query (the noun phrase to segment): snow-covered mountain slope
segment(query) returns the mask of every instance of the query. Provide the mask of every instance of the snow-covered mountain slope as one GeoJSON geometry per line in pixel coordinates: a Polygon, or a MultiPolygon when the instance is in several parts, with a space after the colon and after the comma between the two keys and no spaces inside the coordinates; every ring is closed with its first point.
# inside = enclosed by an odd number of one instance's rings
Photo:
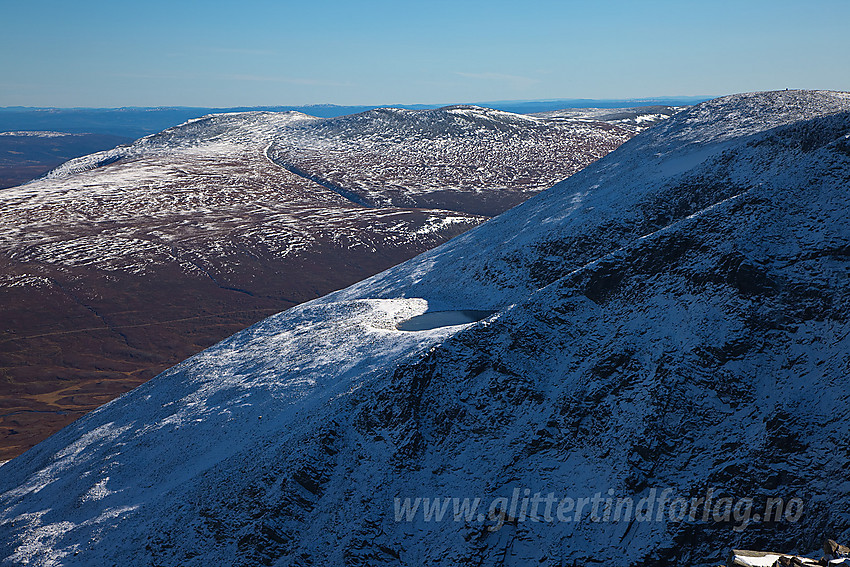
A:
{"type": "Polygon", "coordinates": [[[481,221],[476,216],[442,211],[429,212],[366,208],[269,162],[263,151],[275,134],[291,125],[316,119],[295,113],[247,113],[231,115],[213,115],[142,139],[132,145],[71,160],[43,179],[1,192],[4,231],[0,239],[0,245],[14,259],[71,265],[97,265],[102,268],[143,272],[155,264],[176,262],[191,271],[201,269],[181,260],[175,247],[186,240],[203,240],[190,251],[207,263],[221,258],[240,241],[252,241],[265,248],[266,253],[279,258],[304,252],[322,241],[347,241],[344,247],[374,247],[373,239],[400,244],[456,223],[469,227],[481,221]]]}
{"type": "MultiPolygon", "coordinates": [[[[297,113],[256,112],[210,115],[144,138],[135,143],[69,161],[47,175],[45,179],[0,192],[3,231],[0,244],[13,258],[110,266],[142,271],[170,256],[171,246],[193,232],[216,250],[194,251],[205,257],[220,256],[228,241],[249,238],[264,243],[276,257],[303,252],[322,239],[348,240],[347,247],[374,247],[375,240],[399,243],[455,225],[470,227],[483,219],[466,211],[403,211],[391,202],[393,193],[459,192],[473,186],[483,202],[487,193],[501,189],[523,192],[520,201],[600,157],[630,136],[604,124],[577,129],[554,126],[542,120],[479,108],[450,108],[437,111],[408,111],[385,109],[339,119],[324,120],[297,113]],[[341,172],[374,189],[363,199],[358,199],[358,183],[339,189],[322,182],[325,168],[341,172]],[[299,161],[296,174],[269,161],[284,153],[310,151],[315,162],[312,167],[299,161]],[[390,186],[384,184],[394,160],[416,153],[417,171],[404,171],[390,186]],[[429,179],[431,169],[452,168],[454,186],[429,179]],[[540,156],[551,159],[546,182],[530,181],[544,166],[540,156]],[[352,146],[341,152],[325,146],[337,139],[352,146]],[[488,185],[480,185],[481,170],[496,171],[488,185]],[[96,229],[78,240],[65,235],[84,231],[87,227],[96,229]],[[398,155],[381,144],[381,140],[396,141],[398,155]],[[138,224],[146,224],[145,235],[133,234],[138,224]],[[110,223],[111,230],[101,231],[97,223],[110,223]],[[492,132],[510,132],[506,137],[492,136],[492,132]],[[250,231],[241,227],[249,216],[250,231]],[[398,116],[386,123],[382,116],[398,116]]],[[[440,209],[414,200],[399,206],[440,209]]],[[[509,206],[500,201],[495,213],[509,206]]]]}
{"type": "Polygon", "coordinates": [[[0,458],[15,456],[81,415],[176,363],[268,315],[359,281],[439,244],[486,220],[476,212],[498,213],[543,188],[526,182],[543,172],[560,180],[628,138],[630,133],[602,124],[574,128],[480,108],[422,112],[385,110],[338,120],[323,120],[295,112],[250,112],[209,115],[141,139],[132,144],[71,160],[39,180],[0,192],[0,427],[0,458]],[[353,154],[324,152],[301,171],[269,160],[271,146],[279,152],[321,147],[338,139],[351,146],[353,154]],[[432,167],[452,172],[439,200],[426,197],[395,207],[392,195],[434,195],[432,167]],[[414,154],[419,161],[416,170],[405,170],[385,189],[386,172],[414,154]],[[357,182],[348,188],[322,180],[320,172],[341,170],[357,182]],[[381,140],[402,140],[393,147],[404,148],[376,163],[384,149],[381,140]],[[371,187],[369,194],[388,206],[374,207],[355,191],[360,185],[371,187]],[[529,156],[529,151],[552,158],[551,164],[529,156]],[[488,171],[488,185],[477,185],[481,171],[488,171]]]}
{"type": "Polygon", "coordinates": [[[555,187],[456,239],[357,285],[275,315],[199,354],[78,421],[3,467],[0,482],[0,549],[8,563],[46,565],[384,565],[673,565],[716,564],[728,548],[771,548],[780,552],[811,551],[826,533],[841,541],[850,536],[847,496],[850,342],[848,258],[850,169],[850,94],[846,93],[792,91],[729,96],[696,106],[647,132],[555,187]],[[737,498],[800,498],[806,508],[801,522],[752,523],[737,531],[732,524],[691,521],[605,521],[529,520],[517,514],[426,521],[421,512],[396,519],[395,498],[482,498],[485,503],[517,493],[583,498],[599,494],[638,499],[667,488],[687,499],[711,490],[737,498]],[[479,322],[402,332],[397,323],[434,310],[496,311],[479,322]]]}
{"type": "Polygon", "coordinates": [[[288,130],[269,147],[269,156],[275,162],[294,170],[308,172],[317,179],[349,192],[371,205],[440,208],[476,213],[488,216],[497,214],[560,181],[607,153],[632,136],[632,131],[598,121],[568,122],[515,114],[473,106],[455,106],[431,110],[417,111],[386,108],[334,119],[310,122],[288,130]]]}

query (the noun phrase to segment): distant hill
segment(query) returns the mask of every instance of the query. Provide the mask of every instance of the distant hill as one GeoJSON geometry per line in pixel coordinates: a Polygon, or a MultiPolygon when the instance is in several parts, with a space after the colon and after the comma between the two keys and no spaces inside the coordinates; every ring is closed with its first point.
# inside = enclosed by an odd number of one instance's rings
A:
{"type": "MultiPolygon", "coordinates": [[[[184,107],[93,109],[85,108],[34,108],[14,107],[0,108],[0,189],[17,185],[38,177],[67,160],[128,143],[138,138],[159,132],[176,125],[211,114],[256,111],[280,112],[293,111],[323,118],[332,118],[355,115],[382,107],[369,106],[306,105],[301,106],[245,107],[222,108],[184,107]]],[[[599,110],[625,106],[636,107],[625,109],[642,120],[641,127],[655,123],[642,109],[659,108],[664,118],[675,109],[694,101],[684,98],[629,100],[593,100],[507,101],[484,104],[488,108],[518,114],[544,113],[540,117],[567,120],[579,120],[586,111],[596,112],[587,119],[628,127],[627,120],[614,120],[614,115],[599,110]]],[[[403,110],[437,109],[437,105],[409,105],[393,107],[403,110]]]]}
{"type": "MultiPolygon", "coordinates": [[[[169,127],[212,113],[255,111],[271,111],[276,112],[295,111],[323,118],[345,116],[388,106],[410,110],[435,109],[445,104],[399,105],[367,105],[341,106],[323,105],[245,107],[216,108],[200,107],[132,107],[107,109],[99,108],[44,108],[10,107],[0,108],[0,131],[45,130],[75,133],[101,133],[136,138],[161,131],[169,127]]],[[[618,108],[648,106],[685,106],[706,100],[706,97],[668,97],[653,99],[625,99],[619,100],[563,99],[543,101],[502,101],[473,103],[477,105],[513,113],[526,114],[572,108],[618,108]]]]}

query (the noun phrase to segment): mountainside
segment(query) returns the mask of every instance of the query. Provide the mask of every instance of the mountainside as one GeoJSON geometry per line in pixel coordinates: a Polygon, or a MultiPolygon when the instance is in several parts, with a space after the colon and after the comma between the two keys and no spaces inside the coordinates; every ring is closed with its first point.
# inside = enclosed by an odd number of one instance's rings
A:
{"type": "Polygon", "coordinates": [[[439,244],[486,220],[479,212],[496,213],[543,188],[523,181],[544,170],[559,180],[601,156],[633,134],[605,123],[564,125],[482,109],[470,108],[428,112],[382,110],[338,120],[324,120],[294,112],[254,112],[211,115],[141,139],[132,144],[71,160],[39,180],[0,193],[0,459],[16,455],[79,416],[139,384],[164,369],[268,315],[359,281],[439,244]],[[325,152],[295,172],[269,160],[270,147],[283,154],[336,141],[351,145],[349,154],[325,152]],[[435,183],[422,163],[439,163],[452,173],[438,200],[430,199],[435,183]],[[376,165],[381,140],[394,139],[397,152],[376,165]],[[499,171],[484,185],[468,190],[482,175],[477,168],[499,171]],[[346,179],[321,180],[325,171],[345,171],[346,179]],[[397,193],[414,198],[395,205],[397,193]],[[396,171],[392,188],[381,185],[396,171]],[[417,169],[404,169],[415,154],[417,169]],[[396,119],[386,124],[380,117],[395,113],[396,119]],[[491,135],[501,129],[510,135],[491,135]]]}
{"type": "Polygon", "coordinates": [[[628,130],[601,121],[568,123],[469,106],[457,106],[431,110],[379,109],[356,115],[304,124],[292,129],[269,146],[268,154],[271,160],[292,170],[308,172],[322,182],[349,192],[356,199],[371,206],[399,206],[449,209],[490,216],[502,212],[581,169],[594,159],[603,155],[630,137],[628,130]]]}
{"type": "Polygon", "coordinates": [[[61,565],[592,565],[712,565],[731,547],[803,553],[817,548],[825,535],[844,542],[850,537],[848,420],[850,409],[850,246],[850,93],[787,91],[721,97],[678,114],[545,192],[433,250],[360,283],[270,317],[170,369],[142,386],[84,417],[0,469],[0,554],[10,564],[61,565]],[[647,498],[668,488],[674,497],[752,498],[757,511],[772,497],[801,501],[775,521],[703,521],[672,518],[592,521],[572,508],[557,518],[529,520],[530,509],[508,506],[512,495],[555,494],[560,504],[566,498],[647,498]],[[437,519],[422,512],[397,515],[399,498],[481,498],[484,504],[505,499],[490,515],[437,519]],[[410,326],[410,320],[430,311],[433,328],[410,326]]]}

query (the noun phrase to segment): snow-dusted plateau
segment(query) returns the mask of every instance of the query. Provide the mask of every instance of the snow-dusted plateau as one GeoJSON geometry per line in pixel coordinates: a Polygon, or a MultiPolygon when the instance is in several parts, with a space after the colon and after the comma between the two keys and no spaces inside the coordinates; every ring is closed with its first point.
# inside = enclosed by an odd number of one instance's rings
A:
{"type": "Polygon", "coordinates": [[[633,129],[595,119],[558,120],[518,115],[477,107],[450,107],[424,111],[381,109],[341,118],[321,119],[294,112],[251,112],[210,115],[141,139],[134,143],[69,161],[40,180],[0,191],[0,459],[14,457],[76,418],[136,386],[170,366],[269,315],[357,282],[448,240],[576,172],[634,135],[633,129]]]}
{"type": "MultiPolygon", "coordinates": [[[[850,540],[850,277],[850,93],[786,91],[729,96],[694,106],[639,134],[603,158],[507,212],[423,254],[357,284],[274,315],[198,354],[77,421],[0,468],[0,556],[12,565],[547,565],[717,565],[731,547],[807,553],[820,547],[823,536],[850,540]],[[755,511],[777,497],[788,505],[779,517],[676,515],[669,500],[707,498],[752,501],[755,511]],[[578,501],[596,497],[655,503],[661,512],[613,517],[578,501]],[[403,508],[424,498],[482,499],[481,515],[403,508]],[[556,498],[533,512],[527,505],[537,494],[556,498]]],[[[115,248],[92,236],[78,243],[102,266],[124,267],[135,257],[142,272],[168,251],[169,232],[156,241],[115,232],[115,248]]],[[[135,214],[163,198],[208,211],[212,243],[227,229],[214,201],[180,192],[116,193],[135,214]]],[[[201,175],[207,164],[200,155],[189,165],[169,166],[142,156],[133,175],[201,175]]],[[[53,177],[54,194],[78,190],[83,204],[111,202],[79,180],[105,171],[53,177]]],[[[50,243],[47,224],[42,231],[15,235],[22,252],[68,259],[70,244],[26,244],[26,237],[50,243]]],[[[303,169],[311,154],[284,153],[271,142],[267,155],[273,161],[303,169]]],[[[345,186],[366,203],[377,203],[373,184],[345,186]]],[[[29,184],[4,197],[25,204],[27,194],[54,195],[29,184]]],[[[330,185],[343,184],[346,172],[329,167],[317,174],[330,185]]],[[[178,144],[179,129],[139,144],[178,144]]],[[[425,212],[435,225],[465,213],[425,212]]],[[[22,208],[34,224],[43,210],[35,200],[22,208]]],[[[275,118],[321,128],[305,116],[275,118]]],[[[90,209],[82,206],[65,213],[80,220],[90,209]]],[[[390,202],[410,197],[402,190],[390,192],[390,202]]],[[[375,208],[350,208],[358,214],[375,214],[375,208]]],[[[258,197],[243,189],[246,204],[258,197]]],[[[116,179],[129,173],[112,166],[116,179]]]]}

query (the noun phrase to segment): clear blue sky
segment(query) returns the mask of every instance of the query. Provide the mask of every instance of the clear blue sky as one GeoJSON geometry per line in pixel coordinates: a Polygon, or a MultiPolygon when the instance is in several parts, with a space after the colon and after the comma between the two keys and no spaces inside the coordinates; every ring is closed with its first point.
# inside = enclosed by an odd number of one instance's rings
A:
{"type": "Polygon", "coordinates": [[[375,0],[244,1],[86,1],[0,0],[0,106],[92,106],[96,107],[172,105],[220,107],[250,105],[441,103],[523,99],[580,98],[632,98],[667,95],[717,95],[735,92],[789,88],[850,89],[850,0],[676,0],[529,1],[526,5],[498,0],[404,2],[375,0]]]}

